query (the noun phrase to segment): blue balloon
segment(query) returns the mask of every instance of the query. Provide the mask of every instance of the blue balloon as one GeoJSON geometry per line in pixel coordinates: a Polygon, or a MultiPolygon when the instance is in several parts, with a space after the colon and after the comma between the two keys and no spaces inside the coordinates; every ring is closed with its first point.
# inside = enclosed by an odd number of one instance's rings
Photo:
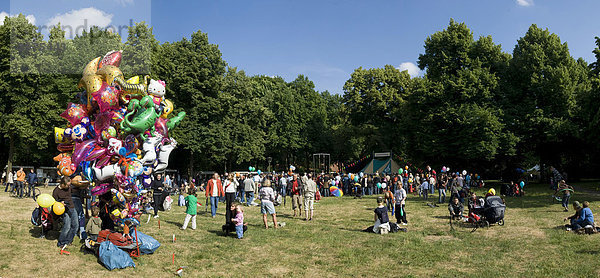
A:
{"type": "Polygon", "coordinates": [[[257,171],[258,175],[259,175],[263,172],[260,170],[257,171]]]}
{"type": "Polygon", "coordinates": [[[359,177],[355,175],[354,180],[356,182],[358,182],[359,178],[359,177]]]}
{"type": "Polygon", "coordinates": [[[251,166],[249,166],[248,169],[248,171],[252,171],[253,167],[251,166]]]}
{"type": "Polygon", "coordinates": [[[520,183],[520,187],[523,188],[525,184],[524,181],[521,181],[520,183]]]}

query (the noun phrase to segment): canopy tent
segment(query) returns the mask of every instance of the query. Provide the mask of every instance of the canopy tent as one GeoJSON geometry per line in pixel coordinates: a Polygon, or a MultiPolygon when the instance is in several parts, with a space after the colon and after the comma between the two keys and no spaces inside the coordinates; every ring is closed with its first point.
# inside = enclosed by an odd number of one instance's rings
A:
{"type": "Polygon", "coordinates": [[[390,156],[386,158],[375,158],[370,161],[365,168],[360,171],[367,174],[383,173],[386,174],[390,174],[397,173],[400,167],[390,156]]]}

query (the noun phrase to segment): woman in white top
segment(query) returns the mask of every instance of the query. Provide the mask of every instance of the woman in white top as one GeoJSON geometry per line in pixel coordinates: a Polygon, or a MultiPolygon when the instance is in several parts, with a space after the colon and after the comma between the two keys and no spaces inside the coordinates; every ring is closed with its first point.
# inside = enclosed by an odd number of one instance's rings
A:
{"type": "Polygon", "coordinates": [[[226,224],[232,223],[231,222],[231,220],[233,216],[231,210],[229,209],[231,205],[235,199],[236,190],[239,184],[237,180],[234,178],[234,174],[230,174],[226,180],[224,182],[224,187],[226,203],[226,224]]]}

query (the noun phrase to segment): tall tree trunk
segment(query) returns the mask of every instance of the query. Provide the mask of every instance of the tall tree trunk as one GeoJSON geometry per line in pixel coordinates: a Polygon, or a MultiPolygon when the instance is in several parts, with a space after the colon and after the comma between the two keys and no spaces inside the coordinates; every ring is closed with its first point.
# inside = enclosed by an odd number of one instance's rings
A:
{"type": "Polygon", "coordinates": [[[14,157],[15,146],[14,141],[14,135],[12,132],[9,137],[9,148],[7,165],[6,176],[8,179],[8,172],[11,171],[12,171],[12,165],[14,157]]]}
{"type": "Polygon", "coordinates": [[[190,157],[188,167],[188,181],[190,184],[193,178],[194,166],[194,155],[193,151],[190,151],[190,157]]]}

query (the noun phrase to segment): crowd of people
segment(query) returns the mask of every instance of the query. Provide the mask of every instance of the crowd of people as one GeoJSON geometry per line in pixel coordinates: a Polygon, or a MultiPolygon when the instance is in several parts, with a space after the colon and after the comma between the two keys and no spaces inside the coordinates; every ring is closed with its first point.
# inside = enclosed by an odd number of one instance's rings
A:
{"type": "MultiPolygon", "coordinates": [[[[336,186],[346,194],[358,199],[365,195],[384,195],[377,198],[377,207],[374,211],[374,224],[369,231],[383,233],[398,230],[400,226],[407,225],[406,201],[409,193],[428,201],[430,195],[437,193],[437,204],[445,203],[448,199],[448,210],[451,218],[466,220],[465,207],[469,209],[469,214],[484,205],[470,189],[484,187],[484,181],[479,175],[462,172],[451,172],[444,166],[439,173],[427,166],[424,170],[411,170],[407,167],[393,174],[344,174],[276,173],[261,173],[243,172],[220,175],[216,172],[209,178],[201,180],[192,179],[190,183],[183,180],[179,185],[168,175],[157,174],[150,177],[151,190],[143,193],[148,196],[142,204],[144,212],[151,214],[158,219],[160,210],[165,210],[165,198],[175,192],[179,192],[179,206],[186,206],[186,213],[181,229],[186,230],[191,221],[191,229],[196,230],[197,207],[203,205],[196,195],[202,192],[206,198],[205,206],[210,209],[210,217],[216,217],[219,204],[224,202],[225,214],[224,232],[235,232],[240,240],[248,227],[244,219],[244,206],[260,206],[264,227],[269,228],[269,217],[272,222],[272,227],[276,229],[282,226],[277,219],[276,206],[286,205],[290,196],[292,217],[300,217],[307,221],[314,220],[314,203],[322,198],[332,196],[329,189],[336,186]],[[397,219],[390,227],[389,213],[397,219]]],[[[120,224],[111,213],[115,204],[113,199],[91,196],[87,190],[72,185],[70,178],[64,176],[52,194],[56,201],[64,204],[65,212],[59,218],[46,208],[42,213],[42,238],[46,235],[55,220],[59,220],[63,223],[58,240],[58,246],[70,245],[76,235],[81,239],[94,238],[99,230],[113,229],[120,224]]],[[[570,230],[588,229],[594,225],[593,216],[588,202],[574,202],[573,207],[577,213],[565,219],[570,221],[566,228],[570,230]]],[[[20,192],[25,185],[37,183],[37,177],[32,169],[28,175],[22,168],[5,176],[6,192],[10,187],[20,192]]],[[[554,168],[553,179],[560,179],[556,186],[556,192],[564,192],[562,205],[568,212],[569,194],[569,186],[554,168]]],[[[524,183],[522,179],[519,183],[510,183],[509,192],[514,192],[511,188],[518,187],[522,196],[524,183]]],[[[494,196],[496,191],[492,187],[484,197],[494,196]]]]}

